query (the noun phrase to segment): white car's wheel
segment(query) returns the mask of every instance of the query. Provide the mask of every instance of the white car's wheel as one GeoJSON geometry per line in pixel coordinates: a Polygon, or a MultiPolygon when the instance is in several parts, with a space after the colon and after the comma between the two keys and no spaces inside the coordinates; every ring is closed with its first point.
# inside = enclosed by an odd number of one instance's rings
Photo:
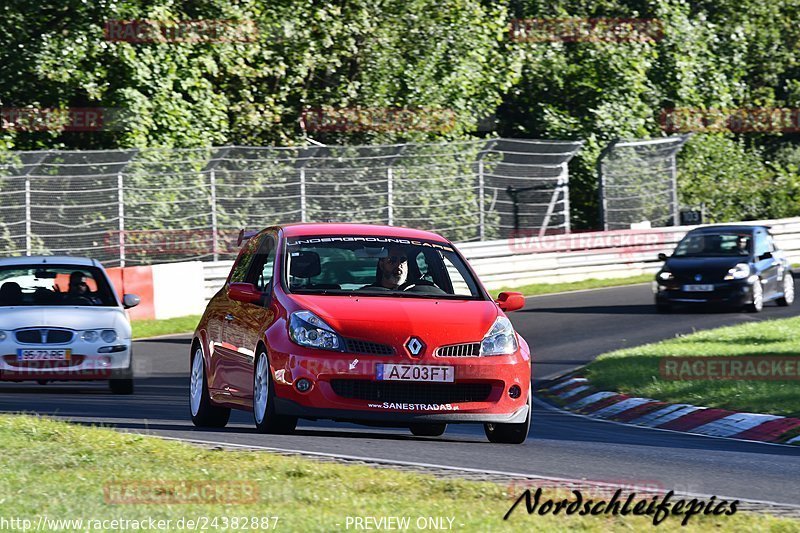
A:
{"type": "Polygon", "coordinates": [[[205,368],[202,350],[199,346],[195,345],[195,349],[192,359],[190,378],[190,412],[193,424],[198,427],[224,427],[228,422],[231,409],[213,405],[211,402],[205,375],[205,368]]]}

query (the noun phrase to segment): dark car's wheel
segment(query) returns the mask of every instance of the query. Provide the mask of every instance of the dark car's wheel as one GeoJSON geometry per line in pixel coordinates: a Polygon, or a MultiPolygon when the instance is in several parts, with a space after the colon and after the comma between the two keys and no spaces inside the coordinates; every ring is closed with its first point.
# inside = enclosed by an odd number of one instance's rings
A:
{"type": "Polygon", "coordinates": [[[291,433],[296,429],[297,418],[275,414],[274,389],[268,359],[265,352],[261,351],[257,357],[254,374],[253,401],[253,407],[254,419],[257,430],[262,433],[269,433],[286,434],[291,433]]]}
{"type": "Polygon", "coordinates": [[[744,307],[747,311],[756,313],[762,311],[764,303],[763,300],[763,290],[760,278],[753,283],[752,292],[752,302],[744,307]]]}
{"type": "Polygon", "coordinates": [[[231,409],[227,408],[216,406],[211,403],[204,367],[205,368],[202,350],[199,346],[195,350],[192,360],[190,382],[190,411],[193,424],[198,427],[211,427],[220,428],[225,426],[229,420],[231,409]]]}
{"type": "Polygon", "coordinates": [[[414,424],[410,426],[411,433],[416,436],[425,436],[432,437],[441,436],[446,430],[448,424],[442,423],[431,423],[429,424],[414,424]]]}
{"type": "Polygon", "coordinates": [[[791,272],[786,272],[784,275],[782,291],[784,295],[776,300],[777,304],[781,306],[787,306],[791,305],[794,301],[795,297],[795,291],[794,280],[793,276],[791,272]]]}
{"type": "Polygon", "coordinates": [[[484,424],[485,433],[489,441],[493,443],[518,444],[524,443],[530,430],[532,411],[532,395],[529,393],[527,405],[528,409],[526,420],[521,423],[490,423],[484,424]]]}

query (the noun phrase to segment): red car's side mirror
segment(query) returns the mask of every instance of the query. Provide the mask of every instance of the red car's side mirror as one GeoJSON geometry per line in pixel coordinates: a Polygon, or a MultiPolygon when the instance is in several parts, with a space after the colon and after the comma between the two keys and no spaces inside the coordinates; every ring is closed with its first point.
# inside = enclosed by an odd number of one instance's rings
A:
{"type": "Polygon", "coordinates": [[[503,312],[511,312],[523,308],[525,304],[524,296],[518,292],[501,292],[495,301],[503,312]]]}
{"type": "Polygon", "coordinates": [[[233,300],[248,303],[259,303],[263,297],[263,293],[256,289],[254,285],[250,283],[234,282],[229,285],[228,290],[228,297],[233,300]]]}

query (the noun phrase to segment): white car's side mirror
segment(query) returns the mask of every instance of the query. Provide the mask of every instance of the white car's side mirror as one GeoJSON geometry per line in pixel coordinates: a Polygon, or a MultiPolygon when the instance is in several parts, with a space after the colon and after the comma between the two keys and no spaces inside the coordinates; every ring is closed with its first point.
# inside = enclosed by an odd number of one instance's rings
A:
{"type": "Polygon", "coordinates": [[[137,306],[141,301],[139,296],[134,294],[123,294],[123,308],[128,309],[137,306]]]}

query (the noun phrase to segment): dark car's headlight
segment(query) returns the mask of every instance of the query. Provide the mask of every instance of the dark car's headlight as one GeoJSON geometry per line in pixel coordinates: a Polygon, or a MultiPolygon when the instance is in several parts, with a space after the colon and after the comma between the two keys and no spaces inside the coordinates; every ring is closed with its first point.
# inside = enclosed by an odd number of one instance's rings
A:
{"type": "Polygon", "coordinates": [[[669,271],[664,270],[658,273],[657,277],[659,281],[666,281],[673,280],[675,276],[669,271]]]}
{"type": "Polygon", "coordinates": [[[321,319],[309,311],[298,311],[290,314],[289,327],[289,333],[291,340],[299,345],[308,347],[338,351],[342,349],[344,343],[339,335],[327,324],[321,319]]]}
{"type": "Polygon", "coordinates": [[[510,355],[516,352],[517,348],[516,336],[511,323],[508,318],[502,316],[497,318],[492,327],[482,340],[480,351],[480,356],[505,355],[510,355]]]}
{"type": "Polygon", "coordinates": [[[724,279],[727,280],[735,280],[744,279],[748,278],[751,274],[751,269],[749,264],[745,263],[739,263],[729,270],[724,279]]]}

